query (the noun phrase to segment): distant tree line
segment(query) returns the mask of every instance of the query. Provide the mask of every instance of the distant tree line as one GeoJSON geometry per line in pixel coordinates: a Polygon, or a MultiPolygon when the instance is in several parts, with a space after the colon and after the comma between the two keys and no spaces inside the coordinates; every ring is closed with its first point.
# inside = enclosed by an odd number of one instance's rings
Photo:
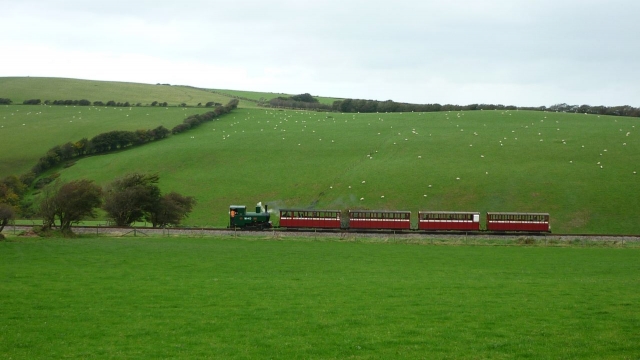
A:
{"type": "Polygon", "coordinates": [[[12,100],[11,100],[7,98],[0,98],[0,105],[8,105],[12,104],[12,100]]]}
{"type": "MultiPolygon", "coordinates": [[[[509,106],[489,104],[473,104],[464,106],[448,104],[443,105],[435,103],[433,104],[413,104],[396,102],[391,100],[383,101],[356,99],[344,99],[335,101],[332,106],[333,111],[350,113],[357,112],[365,113],[384,112],[426,112],[449,111],[480,110],[518,109],[514,106],[509,106]]],[[[533,110],[540,110],[540,108],[530,108],[533,110]]]]}
{"type": "MultiPolygon", "coordinates": [[[[42,105],[40,104],[49,105],[82,106],[97,106],[120,107],[143,106],[140,102],[134,104],[127,101],[123,102],[118,102],[111,100],[105,102],[101,101],[94,101],[92,102],[86,99],[74,100],[45,100],[43,103],[41,99],[30,99],[22,101],[24,105],[42,105]]],[[[165,102],[153,101],[152,103],[146,105],[154,106],[167,107],[169,103],[165,102]]],[[[0,104],[10,104],[13,102],[9,99],[0,98],[0,104]]],[[[207,108],[208,107],[223,105],[215,102],[208,102],[207,108]]],[[[178,105],[185,108],[187,103],[182,103],[178,105]]]]}
{"type": "Polygon", "coordinates": [[[270,100],[267,104],[271,107],[280,108],[297,109],[312,110],[333,111],[332,106],[325,104],[321,104],[318,100],[308,93],[303,94],[295,95],[289,97],[285,97],[281,96],[270,100]]]}
{"type": "Polygon", "coordinates": [[[607,106],[569,105],[565,103],[553,105],[545,109],[550,111],[567,112],[604,115],[621,116],[636,117],[640,117],[640,108],[636,108],[627,105],[621,106],[605,107],[607,106]]]}
{"type": "Polygon", "coordinates": [[[627,105],[610,107],[604,106],[576,105],[558,104],[548,107],[544,106],[536,107],[517,107],[512,105],[490,104],[483,104],[457,105],[447,104],[443,105],[435,103],[433,104],[412,104],[395,102],[391,100],[383,101],[355,99],[344,99],[333,102],[332,111],[350,113],[359,112],[363,113],[386,112],[426,112],[449,111],[496,110],[517,110],[552,111],[582,113],[619,116],[640,117],[640,108],[635,108],[627,105]]]}

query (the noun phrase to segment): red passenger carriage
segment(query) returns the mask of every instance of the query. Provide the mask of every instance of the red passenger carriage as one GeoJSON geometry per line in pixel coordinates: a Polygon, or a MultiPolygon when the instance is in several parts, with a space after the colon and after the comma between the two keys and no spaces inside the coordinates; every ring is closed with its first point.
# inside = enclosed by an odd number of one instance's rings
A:
{"type": "Polygon", "coordinates": [[[349,210],[349,227],[352,229],[374,229],[407,230],[411,228],[411,211],[380,211],[358,210],[349,210]]]}
{"type": "Polygon", "coordinates": [[[432,211],[422,211],[418,213],[418,230],[434,230],[469,231],[480,231],[480,213],[476,212],[454,212],[432,211]]]}
{"type": "Polygon", "coordinates": [[[280,227],[299,228],[334,228],[338,229],[341,227],[340,212],[339,210],[308,210],[286,209],[280,209],[280,227]]]}
{"type": "Polygon", "coordinates": [[[492,231],[519,231],[542,232],[550,232],[549,215],[548,213],[522,213],[500,212],[487,212],[487,230],[492,231]]]}

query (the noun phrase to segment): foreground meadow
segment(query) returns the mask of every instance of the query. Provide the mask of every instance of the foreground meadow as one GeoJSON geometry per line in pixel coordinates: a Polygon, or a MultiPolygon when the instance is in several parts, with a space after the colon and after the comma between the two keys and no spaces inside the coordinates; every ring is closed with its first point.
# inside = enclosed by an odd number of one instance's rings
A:
{"type": "Polygon", "coordinates": [[[15,237],[0,243],[0,289],[2,304],[0,314],[0,358],[443,358],[635,358],[640,352],[640,280],[637,267],[638,249],[433,246],[355,242],[294,240],[276,241],[254,237],[239,238],[135,238],[21,239],[15,237]]]}

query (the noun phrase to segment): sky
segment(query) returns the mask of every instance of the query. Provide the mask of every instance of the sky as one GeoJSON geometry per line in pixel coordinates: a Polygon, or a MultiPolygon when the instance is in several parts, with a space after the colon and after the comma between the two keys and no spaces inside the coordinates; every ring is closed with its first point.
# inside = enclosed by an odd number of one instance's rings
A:
{"type": "Polygon", "coordinates": [[[413,103],[468,104],[497,104],[523,106],[549,106],[560,103],[614,106],[625,105],[640,107],[640,0],[383,0],[332,0],[208,1],[200,0],[162,1],[0,0],[0,77],[26,76],[55,77],[177,85],[293,94],[308,93],[319,96],[397,101],[413,103]]]}

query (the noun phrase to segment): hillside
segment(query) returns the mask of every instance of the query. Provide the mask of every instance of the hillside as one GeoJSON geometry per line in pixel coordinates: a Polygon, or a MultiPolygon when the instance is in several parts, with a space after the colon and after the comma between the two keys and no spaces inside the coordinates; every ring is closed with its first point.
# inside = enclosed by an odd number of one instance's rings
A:
{"type": "Polygon", "coordinates": [[[606,119],[568,114],[521,112],[506,114],[489,112],[409,114],[334,114],[244,109],[184,134],[121,153],[89,158],[62,172],[62,179],[90,178],[104,184],[123,174],[134,170],[161,173],[161,187],[166,191],[176,190],[196,197],[199,203],[187,224],[225,226],[229,204],[252,205],[261,200],[274,208],[346,208],[403,210],[508,211],[548,212],[552,214],[552,229],[556,232],[596,232],[639,233],[640,225],[637,221],[639,178],[634,173],[640,160],[640,143],[626,134],[637,120],[628,118],[606,119]]]}
{"type": "Polygon", "coordinates": [[[37,98],[43,100],[73,100],[86,99],[92,101],[101,101],[106,102],[112,100],[119,102],[141,103],[143,105],[150,105],[153,101],[166,102],[172,107],[185,102],[189,106],[195,106],[199,103],[205,104],[210,101],[225,103],[229,101],[230,97],[220,95],[206,90],[186,86],[164,85],[156,85],[133,83],[85,80],[58,78],[5,77],[0,79],[0,97],[9,98],[16,104],[21,104],[24,100],[37,98]]]}
{"type": "MultiPolygon", "coordinates": [[[[188,86],[164,84],[160,85],[120,82],[59,78],[23,77],[0,77],[0,98],[10,98],[14,104],[21,104],[25,100],[31,99],[52,100],[73,100],[86,99],[92,101],[104,101],[128,102],[135,104],[148,105],[155,101],[161,102],[167,102],[169,106],[174,106],[184,103],[192,107],[212,101],[220,103],[227,103],[233,98],[249,99],[249,101],[241,101],[239,107],[256,108],[255,102],[261,99],[269,100],[279,96],[290,96],[291,94],[216,89],[205,89],[188,86]]],[[[331,104],[338,99],[325,97],[318,97],[320,103],[331,104]]]]}
{"type": "MultiPolygon", "coordinates": [[[[163,191],[176,191],[197,197],[198,205],[186,224],[201,226],[226,226],[229,204],[253,205],[260,200],[275,209],[287,207],[312,208],[475,211],[526,211],[551,213],[553,232],[582,233],[639,233],[640,194],[640,144],[636,135],[637,118],[525,111],[488,111],[375,114],[349,114],[243,108],[188,132],[130,150],[82,159],[70,168],[59,170],[63,179],[90,178],[103,185],[130,171],[159,172],[163,191]]],[[[0,107],[0,143],[4,144],[0,158],[0,176],[27,171],[49,147],[112,129],[124,130],[145,129],[163,125],[170,128],[187,116],[206,109],[170,107],[84,108],[11,105],[0,107]]],[[[175,87],[157,86],[168,90],[175,87]]]]}

